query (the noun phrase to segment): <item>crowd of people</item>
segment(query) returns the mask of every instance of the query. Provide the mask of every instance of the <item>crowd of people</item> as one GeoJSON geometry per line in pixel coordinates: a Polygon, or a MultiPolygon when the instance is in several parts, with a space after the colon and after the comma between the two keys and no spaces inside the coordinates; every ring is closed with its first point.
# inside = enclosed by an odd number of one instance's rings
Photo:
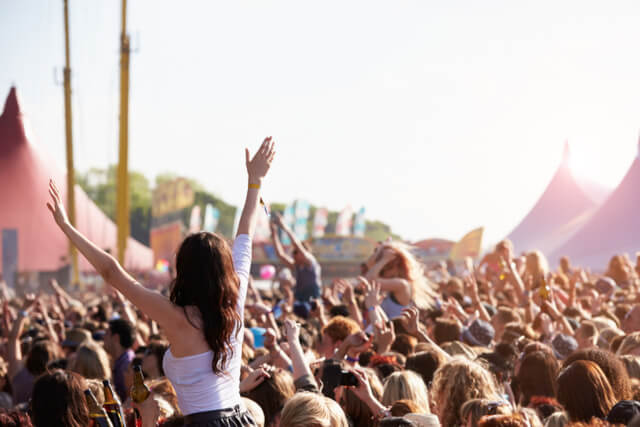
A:
{"type": "Polygon", "coordinates": [[[267,137],[253,158],[247,153],[248,190],[235,241],[231,244],[217,234],[202,232],[188,235],[176,252],[174,279],[163,293],[149,290],[126,272],[113,257],[91,243],[69,224],[55,184],[51,183],[49,209],[60,228],[109,285],[99,289],[66,289],[54,281],[40,293],[20,295],[0,285],[2,301],[0,409],[0,426],[89,426],[97,422],[84,393],[90,389],[101,405],[105,402],[103,380],[110,380],[122,406],[127,425],[164,426],[368,427],[373,426],[517,427],[556,426],[640,426],[640,257],[634,264],[627,255],[614,255],[603,274],[594,274],[563,259],[558,270],[551,270],[542,252],[517,253],[509,240],[502,241],[477,264],[468,258],[462,265],[442,262],[428,267],[420,263],[405,244],[389,241],[379,243],[371,257],[361,264],[361,276],[323,283],[321,269],[309,246],[298,240],[274,212],[272,228],[274,243],[281,265],[272,289],[257,289],[251,279],[251,238],[260,209],[260,188],[276,153],[272,139],[267,137]],[[151,393],[144,400],[131,391],[139,368],[151,393]],[[278,238],[280,228],[291,240],[291,252],[287,252],[278,238]]]}

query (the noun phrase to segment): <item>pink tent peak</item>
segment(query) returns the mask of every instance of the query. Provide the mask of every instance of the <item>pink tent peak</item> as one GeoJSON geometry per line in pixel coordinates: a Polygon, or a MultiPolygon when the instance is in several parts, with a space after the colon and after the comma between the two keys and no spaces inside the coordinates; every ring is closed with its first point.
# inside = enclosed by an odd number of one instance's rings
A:
{"type": "MultiPolygon", "coordinates": [[[[0,210],[0,229],[18,229],[18,271],[55,271],[69,263],[68,254],[69,243],[67,239],[58,229],[45,205],[48,198],[47,186],[49,178],[53,178],[66,198],[66,175],[55,167],[52,160],[41,155],[33,145],[29,143],[15,87],[12,87],[6,100],[3,113],[0,117],[0,197],[3,206],[0,210]]],[[[77,227],[99,246],[116,254],[116,226],[89,198],[80,187],[75,186],[77,227]]],[[[149,248],[130,238],[125,259],[125,267],[134,270],[150,269],[153,265],[153,255],[149,248]]],[[[80,266],[83,271],[88,271],[92,268],[85,259],[80,256],[80,266]]],[[[2,248],[0,244],[0,260],[2,257],[2,248]]]]}
{"type": "Polygon", "coordinates": [[[562,162],[544,192],[535,205],[515,229],[509,234],[508,238],[513,241],[516,253],[538,249],[547,254],[551,252],[561,245],[577,231],[595,211],[597,203],[588,196],[571,173],[569,166],[570,151],[568,142],[565,142],[562,162]]]}
{"type": "Polygon", "coordinates": [[[640,217],[637,211],[640,206],[640,153],[640,140],[639,143],[639,153],[634,159],[627,173],[619,185],[583,227],[563,245],[553,252],[549,261],[557,262],[561,256],[566,255],[570,257],[572,263],[601,270],[605,269],[610,258],[615,254],[627,253],[633,257],[636,251],[640,249],[640,217]]]}

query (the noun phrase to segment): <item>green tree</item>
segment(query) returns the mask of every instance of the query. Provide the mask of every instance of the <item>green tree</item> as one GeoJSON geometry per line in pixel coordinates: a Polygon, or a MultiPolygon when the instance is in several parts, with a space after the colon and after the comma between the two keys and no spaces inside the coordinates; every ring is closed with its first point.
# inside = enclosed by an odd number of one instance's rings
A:
{"type": "MultiPolygon", "coordinates": [[[[145,245],[149,245],[149,234],[151,218],[151,191],[148,179],[141,173],[134,171],[129,171],[129,191],[130,223],[131,236],[145,245]]],[[[116,215],[116,186],[117,168],[114,164],[105,169],[93,168],[86,172],[77,174],[76,181],[92,200],[111,220],[115,221],[116,215]]]]}

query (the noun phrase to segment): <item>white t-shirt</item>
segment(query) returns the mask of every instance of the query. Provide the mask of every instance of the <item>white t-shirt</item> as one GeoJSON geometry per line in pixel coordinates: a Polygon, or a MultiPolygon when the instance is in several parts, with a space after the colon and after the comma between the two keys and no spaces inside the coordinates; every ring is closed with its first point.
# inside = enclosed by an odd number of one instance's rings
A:
{"type": "Polygon", "coordinates": [[[241,404],[239,389],[242,346],[244,336],[243,323],[244,308],[251,263],[251,238],[246,234],[236,236],[232,251],[234,267],[240,283],[237,305],[237,310],[241,318],[237,335],[232,335],[231,342],[232,353],[225,366],[221,375],[216,375],[212,370],[213,351],[195,355],[177,358],[172,355],[170,347],[166,352],[163,361],[163,367],[167,377],[171,381],[176,391],[179,405],[183,415],[229,408],[241,404]]]}

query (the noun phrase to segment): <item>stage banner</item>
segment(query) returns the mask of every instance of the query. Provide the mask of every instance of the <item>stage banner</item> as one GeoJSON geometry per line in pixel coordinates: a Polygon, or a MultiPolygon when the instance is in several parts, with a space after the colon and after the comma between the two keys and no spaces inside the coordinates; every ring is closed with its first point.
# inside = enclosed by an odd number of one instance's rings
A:
{"type": "Polygon", "coordinates": [[[219,210],[209,203],[205,208],[204,223],[203,230],[211,233],[215,232],[220,216],[219,210]]]}
{"type": "Polygon", "coordinates": [[[185,178],[178,178],[172,181],[162,183],[155,188],[152,193],[152,217],[157,218],[176,212],[193,205],[195,196],[190,184],[185,178]]]}
{"type": "Polygon", "coordinates": [[[297,200],[295,204],[295,217],[293,231],[297,238],[302,241],[306,240],[308,236],[307,227],[307,223],[309,214],[310,206],[308,202],[303,200],[297,200]]]}
{"type": "Polygon", "coordinates": [[[150,245],[154,255],[154,263],[156,263],[160,260],[171,261],[183,239],[183,227],[181,221],[176,221],[165,225],[151,229],[150,234],[150,245]]]}
{"type": "Polygon", "coordinates": [[[15,288],[16,276],[18,269],[18,229],[2,229],[2,275],[6,283],[9,288],[15,288]]]}
{"type": "Polygon", "coordinates": [[[449,259],[456,261],[461,261],[466,257],[476,258],[480,255],[482,244],[482,240],[484,228],[480,227],[471,231],[461,238],[462,239],[453,246],[449,255],[449,259]]]}
{"type": "MultiPolygon", "coordinates": [[[[289,204],[285,209],[283,215],[283,223],[291,229],[293,229],[295,218],[295,213],[294,204],[289,204]]],[[[280,237],[281,243],[285,246],[291,245],[291,241],[286,233],[282,232],[280,237]]]]}
{"type": "Polygon", "coordinates": [[[313,239],[311,243],[314,255],[319,262],[324,263],[360,263],[365,261],[374,251],[375,247],[375,243],[365,238],[353,237],[339,237],[333,236],[313,239]]]}
{"type": "Polygon", "coordinates": [[[328,223],[328,208],[318,208],[315,213],[315,217],[314,218],[312,235],[314,238],[318,238],[323,237],[325,233],[325,229],[328,223]]]}
{"type": "Polygon", "coordinates": [[[355,219],[353,229],[353,235],[359,237],[364,237],[366,229],[365,212],[365,208],[361,207],[357,213],[355,219]]]}
{"type": "Polygon", "coordinates": [[[202,224],[201,217],[201,210],[199,205],[194,205],[191,211],[189,226],[189,233],[198,233],[201,229],[202,224]]]}
{"type": "Polygon", "coordinates": [[[336,230],[335,234],[338,236],[349,236],[351,233],[351,229],[353,213],[353,210],[350,205],[347,205],[338,215],[336,223],[336,230]]]}

